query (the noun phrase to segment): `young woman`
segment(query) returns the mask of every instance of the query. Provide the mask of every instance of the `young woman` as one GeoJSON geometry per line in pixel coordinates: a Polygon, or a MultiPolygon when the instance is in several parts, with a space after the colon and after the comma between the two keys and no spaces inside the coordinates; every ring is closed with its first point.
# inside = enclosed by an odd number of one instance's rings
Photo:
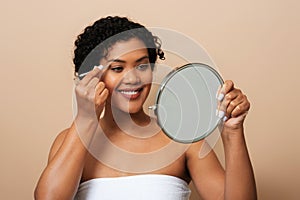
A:
{"type": "MultiPolygon", "coordinates": [[[[97,66],[100,64],[108,67],[104,70],[96,67],[77,83],[75,90],[77,103],[77,114],[71,126],[59,134],[55,140],[50,151],[48,163],[40,178],[35,191],[35,199],[155,199],[174,200],[188,199],[190,192],[188,184],[192,179],[202,199],[256,199],[256,189],[254,177],[244,137],[243,123],[250,106],[246,96],[239,89],[235,88],[232,81],[226,81],[220,91],[220,114],[224,121],[224,126],[221,134],[225,152],[225,171],[221,166],[213,150],[204,158],[199,159],[199,151],[205,141],[200,141],[192,144],[174,160],[166,165],[152,170],[137,171],[124,170],[128,165],[148,169],[149,162],[132,163],[133,161],[113,152],[97,138],[100,131],[115,146],[133,154],[145,154],[157,151],[158,152],[172,141],[160,130],[148,137],[143,137],[144,131],[138,128],[133,128],[132,123],[139,127],[147,127],[154,120],[143,112],[143,105],[150,91],[152,79],[152,71],[158,55],[163,60],[164,55],[156,38],[144,26],[121,17],[107,17],[99,20],[85,29],[83,33],[79,35],[75,43],[76,48],[74,57],[75,71],[77,75],[83,65],[97,66]],[[120,163],[120,168],[110,165],[95,156],[95,150],[120,163]],[[84,61],[89,56],[93,54],[89,62],[84,61]],[[114,36],[125,31],[125,34],[118,37],[114,36]],[[96,146],[97,148],[91,151],[91,146],[96,146]],[[94,141],[100,141],[96,145],[94,141]]],[[[152,156],[151,163],[156,162],[152,156]]]]}

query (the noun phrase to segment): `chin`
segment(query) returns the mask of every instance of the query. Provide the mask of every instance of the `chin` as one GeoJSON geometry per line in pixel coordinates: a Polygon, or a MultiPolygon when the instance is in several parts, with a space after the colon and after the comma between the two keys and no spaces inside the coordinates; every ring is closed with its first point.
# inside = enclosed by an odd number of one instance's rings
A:
{"type": "Polygon", "coordinates": [[[139,113],[144,112],[143,109],[143,108],[139,109],[133,109],[129,110],[129,112],[127,113],[131,114],[135,114],[139,113]]]}
{"type": "Polygon", "coordinates": [[[124,107],[120,106],[114,108],[117,109],[123,112],[131,114],[136,114],[142,112],[143,112],[143,107],[142,105],[140,106],[135,105],[133,106],[124,107]]]}

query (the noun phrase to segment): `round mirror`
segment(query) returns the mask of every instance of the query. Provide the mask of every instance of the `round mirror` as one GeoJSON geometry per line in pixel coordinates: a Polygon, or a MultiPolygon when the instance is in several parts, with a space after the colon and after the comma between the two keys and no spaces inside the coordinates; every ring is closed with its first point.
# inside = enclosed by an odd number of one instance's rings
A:
{"type": "Polygon", "coordinates": [[[216,97],[218,90],[223,83],[223,80],[216,70],[207,65],[199,63],[190,63],[174,70],[165,77],[157,93],[155,106],[154,107],[154,113],[156,114],[158,123],[164,132],[173,140],[183,143],[190,143],[198,141],[206,137],[215,130],[221,120],[216,114],[216,111],[218,107],[216,97]]]}

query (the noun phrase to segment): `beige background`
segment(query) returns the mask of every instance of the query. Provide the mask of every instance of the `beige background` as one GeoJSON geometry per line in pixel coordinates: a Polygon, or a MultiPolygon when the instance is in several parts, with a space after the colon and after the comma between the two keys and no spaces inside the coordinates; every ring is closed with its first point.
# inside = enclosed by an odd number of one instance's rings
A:
{"type": "MultiPolygon", "coordinates": [[[[204,46],[218,66],[225,79],[233,79],[238,87],[242,88],[252,102],[252,107],[246,122],[246,136],[256,176],[259,198],[277,200],[285,199],[294,200],[299,199],[300,170],[299,141],[299,117],[300,81],[298,77],[300,73],[300,24],[300,1],[293,0],[211,1],[164,1],[160,0],[148,1],[123,1],[119,0],[99,1],[77,1],[66,0],[40,1],[36,0],[18,1],[1,1],[0,14],[1,29],[0,34],[1,77],[0,84],[1,97],[0,108],[1,136],[0,199],[31,199],[35,184],[45,164],[50,146],[57,133],[68,126],[72,119],[71,97],[72,91],[72,52],[74,39],[84,27],[100,17],[110,14],[118,14],[127,16],[148,26],[157,26],[175,29],[193,38],[204,46]]],[[[217,145],[217,150],[222,161],[221,145],[217,145]]]]}

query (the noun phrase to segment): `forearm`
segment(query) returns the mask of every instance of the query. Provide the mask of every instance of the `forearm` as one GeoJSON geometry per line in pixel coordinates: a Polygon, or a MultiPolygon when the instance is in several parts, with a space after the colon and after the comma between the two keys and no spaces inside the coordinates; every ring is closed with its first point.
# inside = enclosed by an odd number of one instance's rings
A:
{"type": "MultiPolygon", "coordinates": [[[[77,128],[74,122],[71,127],[67,133],[60,147],[52,158],[51,157],[47,166],[43,172],[36,188],[35,195],[35,199],[73,199],[78,187],[81,177],[84,166],[87,150],[81,139],[78,134],[78,125],[77,128]]],[[[85,124],[85,127],[81,126],[80,132],[86,130],[85,134],[86,138],[85,137],[85,142],[92,139],[93,133],[95,132],[97,125],[95,122],[90,122],[85,124]]]]}
{"type": "Polygon", "coordinates": [[[225,156],[225,193],[224,195],[225,199],[233,199],[237,200],[240,199],[244,200],[248,199],[250,200],[257,199],[255,182],[254,175],[246,144],[244,136],[243,128],[233,130],[228,130],[224,129],[222,132],[222,138],[224,146],[225,156]]]}

